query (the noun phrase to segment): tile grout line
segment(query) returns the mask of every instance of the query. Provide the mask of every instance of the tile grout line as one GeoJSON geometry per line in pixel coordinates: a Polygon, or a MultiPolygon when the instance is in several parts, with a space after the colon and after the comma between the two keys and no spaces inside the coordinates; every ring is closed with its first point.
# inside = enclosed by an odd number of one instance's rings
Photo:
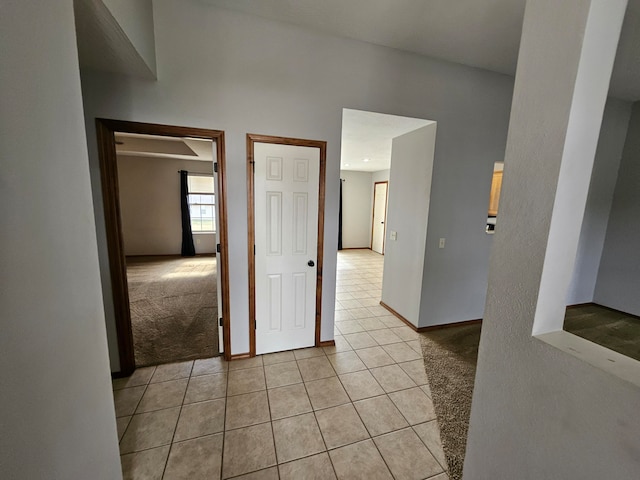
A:
{"type": "Polygon", "coordinates": [[[224,451],[226,436],[226,418],[228,397],[229,385],[230,374],[229,365],[227,361],[223,360],[226,364],[226,377],[225,395],[224,400],[225,404],[223,416],[222,437],[222,442],[220,458],[220,465],[219,478],[222,479],[224,470],[224,451]]]}
{"type": "MultiPolygon", "coordinates": [[[[187,383],[182,398],[178,415],[171,440],[169,449],[163,470],[161,478],[164,478],[168,464],[169,459],[173,448],[175,436],[180,420],[181,415],[184,402],[188,388],[189,383],[193,369],[196,361],[192,361],[191,369],[187,378],[187,383]]],[[[168,408],[174,408],[173,406],[168,408]]]]}
{"type": "MultiPolygon", "coordinates": [[[[125,436],[127,431],[131,424],[141,401],[145,394],[150,383],[149,383],[157,367],[154,367],[154,371],[149,378],[149,380],[144,386],[145,388],[136,405],[130,418],[125,430],[122,435],[122,439],[119,439],[118,443],[120,456],[127,455],[120,452],[120,445],[122,440],[125,436]]],[[[117,417],[117,412],[116,415],[116,420],[122,417],[117,417]]],[[[128,453],[136,453],[135,451],[128,453]]],[[[129,388],[134,388],[133,386],[129,388]]],[[[119,390],[124,390],[123,388],[119,390]]]]}
{"type": "MultiPolygon", "coordinates": [[[[326,439],[325,441],[324,435],[317,419],[316,410],[313,405],[307,388],[306,383],[303,377],[303,381],[302,383],[305,390],[306,395],[309,400],[309,404],[311,408],[311,413],[313,413],[314,418],[322,439],[323,443],[325,447],[325,452],[329,460],[333,471],[336,478],[339,478],[334,464],[326,444],[326,439]]],[[[331,366],[332,369],[333,367],[330,362],[327,358],[327,360],[331,366]]],[[[323,353],[327,356],[323,348],[323,353]]],[[[300,370],[301,377],[302,379],[302,373],[300,370]]]]}
{"type": "MultiPolygon", "coordinates": [[[[270,402],[268,391],[268,387],[266,375],[266,369],[264,365],[264,358],[262,362],[263,366],[263,373],[265,384],[265,395],[267,399],[267,405],[269,417],[269,424],[272,435],[273,444],[275,461],[276,470],[278,475],[278,479],[280,479],[280,475],[278,457],[277,444],[276,444],[274,428],[272,415],[271,411],[270,402]]],[[[265,468],[270,468],[269,466],[265,468]]],[[[297,368],[297,361],[296,366],[297,368]]]]}
{"type": "MultiPolygon", "coordinates": [[[[447,472],[448,468],[448,467],[442,465],[442,464],[438,459],[434,453],[415,430],[415,425],[409,427],[416,433],[416,434],[420,440],[421,441],[438,464],[443,470],[443,472],[447,472]]],[[[418,424],[416,425],[421,425],[425,423],[428,423],[432,421],[436,421],[437,423],[437,420],[433,420],[429,421],[420,423],[422,424],[418,424]]],[[[440,473],[436,474],[437,475],[440,473]]]]}

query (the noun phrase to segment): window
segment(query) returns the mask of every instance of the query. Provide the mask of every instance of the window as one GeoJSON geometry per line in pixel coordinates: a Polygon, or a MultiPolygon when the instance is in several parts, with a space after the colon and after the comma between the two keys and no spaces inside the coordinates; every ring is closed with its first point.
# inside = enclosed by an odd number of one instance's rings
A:
{"type": "Polygon", "coordinates": [[[188,175],[188,189],[189,191],[188,200],[190,212],[192,232],[215,232],[216,228],[215,217],[215,202],[214,181],[213,176],[195,175],[188,175]]]}

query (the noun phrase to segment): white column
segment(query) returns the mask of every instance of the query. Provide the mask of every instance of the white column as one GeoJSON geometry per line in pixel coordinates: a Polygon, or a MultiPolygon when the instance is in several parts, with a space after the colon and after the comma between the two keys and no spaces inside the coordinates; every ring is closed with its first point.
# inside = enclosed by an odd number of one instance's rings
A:
{"type": "MultiPolygon", "coordinates": [[[[592,170],[617,46],[627,0],[592,0],[580,53],[567,124],[564,130],[564,144],[561,152],[557,150],[553,158],[560,152],[560,166],[550,224],[533,332],[539,334],[562,329],[568,288],[573,271],[592,170]]],[[[557,169],[557,162],[550,168],[557,169]]]]}
{"type": "Polygon", "coordinates": [[[3,0],[0,4],[0,166],[1,243],[0,248],[0,477],[5,478],[54,479],[116,479],[121,477],[114,408],[110,380],[85,132],[72,0],[36,1],[3,0]]]}

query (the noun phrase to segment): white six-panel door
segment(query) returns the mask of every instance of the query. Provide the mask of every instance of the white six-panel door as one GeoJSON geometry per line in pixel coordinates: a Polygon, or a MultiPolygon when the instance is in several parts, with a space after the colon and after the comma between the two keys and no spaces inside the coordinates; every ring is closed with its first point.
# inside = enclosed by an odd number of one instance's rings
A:
{"type": "Polygon", "coordinates": [[[262,143],[254,144],[255,258],[256,354],[266,353],[313,346],[315,342],[315,316],[318,231],[318,208],[320,157],[318,148],[262,143]]]}
{"type": "Polygon", "coordinates": [[[379,183],[375,183],[374,190],[374,201],[372,239],[372,250],[380,254],[384,254],[384,241],[386,229],[386,215],[388,182],[381,182],[379,183]]]}

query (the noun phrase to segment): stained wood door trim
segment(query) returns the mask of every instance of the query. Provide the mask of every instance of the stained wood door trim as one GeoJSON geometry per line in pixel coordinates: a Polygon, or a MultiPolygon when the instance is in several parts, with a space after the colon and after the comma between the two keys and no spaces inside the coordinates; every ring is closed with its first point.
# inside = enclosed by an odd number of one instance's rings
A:
{"type": "Polygon", "coordinates": [[[218,271],[221,278],[224,358],[229,360],[231,355],[230,337],[229,278],[228,237],[227,220],[225,142],[224,132],[218,130],[133,122],[96,118],[96,124],[101,178],[110,272],[115,315],[120,365],[120,376],[130,375],[135,368],[135,362],[126,270],[126,261],[124,252],[119,197],[119,191],[115,142],[115,132],[177,137],[192,137],[212,140],[216,146],[218,169],[218,182],[216,196],[219,210],[218,229],[220,233],[221,250],[217,255],[219,266],[218,271]]]}
{"type": "Polygon", "coordinates": [[[382,253],[384,256],[384,251],[386,236],[387,209],[388,207],[388,186],[389,180],[383,181],[375,182],[373,187],[372,225],[371,237],[370,248],[373,252],[373,240],[374,232],[375,224],[374,226],[375,218],[375,204],[376,186],[379,184],[387,184],[387,188],[385,194],[385,202],[384,229],[382,247],[382,253]]]}
{"type": "Polygon", "coordinates": [[[253,166],[255,162],[254,155],[254,143],[263,143],[287,145],[319,148],[320,154],[320,167],[318,201],[318,232],[316,292],[315,347],[321,346],[321,316],[324,233],[325,183],[326,171],[326,141],[321,141],[255,134],[247,134],[246,138],[247,156],[247,191],[248,247],[249,301],[249,324],[250,356],[256,356],[256,345],[255,324],[256,320],[255,279],[255,210],[253,166]]]}

